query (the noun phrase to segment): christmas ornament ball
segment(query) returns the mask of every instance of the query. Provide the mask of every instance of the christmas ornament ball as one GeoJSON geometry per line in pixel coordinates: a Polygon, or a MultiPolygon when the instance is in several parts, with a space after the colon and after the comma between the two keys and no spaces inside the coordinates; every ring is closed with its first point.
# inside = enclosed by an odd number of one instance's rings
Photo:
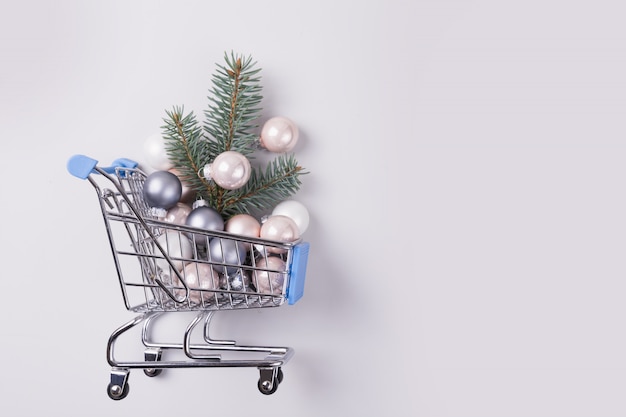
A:
{"type": "Polygon", "coordinates": [[[180,200],[184,202],[191,203],[195,196],[195,192],[188,182],[182,176],[181,172],[176,168],[171,168],[167,170],[172,173],[178,177],[181,183],[182,189],[181,196],[180,200]]]}
{"type": "MultiPolygon", "coordinates": [[[[175,269],[179,271],[184,267],[183,261],[180,259],[171,259],[174,258],[191,258],[193,254],[193,250],[191,241],[181,233],[173,231],[168,231],[158,236],[157,241],[170,258],[175,269]]],[[[164,257],[158,257],[156,260],[156,265],[162,270],[165,275],[176,275],[170,271],[171,267],[164,257]]],[[[161,256],[161,252],[155,248],[155,255],[161,256]]]]}
{"type": "Polygon", "coordinates": [[[276,205],[272,212],[272,215],[284,215],[292,219],[297,224],[299,231],[300,236],[307,230],[309,223],[310,218],[309,213],[306,207],[301,203],[297,201],[293,200],[286,200],[276,205]]]}
{"type": "MultiPolygon", "coordinates": [[[[185,223],[186,225],[204,230],[217,231],[224,231],[224,220],[218,211],[208,205],[207,200],[198,200],[193,203],[192,209],[186,219],[185,223]]],[[[194,234],[193,238],[197,244],[203,245],[206,244],[206,236],[199,234],[194,234]]]]}
{"type": "Polygon", "coordinates": [[[235,273],[228,276],[224,275],[220,275],[220,285],[224,288],[229,290],[234,291],[244,292],[250,290],[250,276],[248,272],[238,269],[235,273]]]}
{"type": "Polygon", "coordinates": [[[261,270],[257,270],[252,280],[258,292],[269,294],[281,294],[285,278],[286,263],[280,258],[274,256],[270,256],[266,258],[261,258],[256,265],[261,270]]]}
{"type": "MultiPolygon", "coordinates": [[[[213,290],[219,288],[219,276],[213,270],[209,264],[194,262],[186,265],[181,273],[181,275],[189,288],[189,300],[194,303],[199,303],[202,301],[209,301],[213,296],[213,292],[199,291],[202,290],[213,290]]],[[[184,290],[175,290],[174,294],[179,298],[185,294],[184,290]]],[[[174,274],[175,280],[175,286],[178,279],[174,274]]]]}
{"type": "Polygon", "coordinates": [[[242,236],[258,238],[260,235],[261,224],[254,216],[244,213],[235,215],[229,219],[226,223],[225,227],[225,231],[242,236]]]}
{"type": "Polygon", "coordinates": [[[152,168],[156,170],[168,170],[174,166],[169,159],[166,149],[165,141],[161,134],[154,134],[145,139],[143,150],[146,163],[152,168]]]}
{"type": "Polygon", "coordinates": [[[279,153],[290,152],[295,146],[299,137],[299,129],[289,118],[277,116],[269,119],[263,125],[260,137],[260,144],[269,151],[279,153]]]}
{"type": "Polygon", "coordinates": [[[167,171],[160,170],[152,173],[147,176],[144,182],[143,189],[144,198],[149,207],[156,208],[169,209],[174,206],[180,199],[182,191],[182,185],[177,176],[167,171]]]}
{"type": "Polygon", "coordinates": [[[173,224],[184,225],[188,216],[192,209],[188,204],[182,202],[178,202],[178,203],[167,211],[165,217],[162,219],[165,221],[173,224]]]}
{"type": "Polygon", "coordinates": [[[203,174],[207,180],[212,180],[221,187],[228,190],[233,190],[243,187],[248,181],[251,174],[251,165],[247,157],[240,153],[235,151],[225,151],[220,154],[214,159],[213,163],[204,167],[203,174]]]}
{"type": "Polygon", "coordinates": [[[208,249],[209,261],[218,263],[212,266],[217,272],[229,275],[236,273],[239,269],[236,265],[240,265],[245,262],[247,253],[246,245],[241,242],[230,239],[218,238],[217,237],[210,240],[208,249]],[[218,264],[231,264],[229,265],[220,265],[218,264]]]}
{"type": "MultiPolygon", "coordinates": [[[[299,238],[299,229],[294,220],[284,215],[270,215],[261,226],[260,234],[260,238],[267,240],[281,242],[285,243],[294,241],[299,238]]],[[[269,253],[283,253],[287,250],[266,245],[265,248],[269,253]]]]}

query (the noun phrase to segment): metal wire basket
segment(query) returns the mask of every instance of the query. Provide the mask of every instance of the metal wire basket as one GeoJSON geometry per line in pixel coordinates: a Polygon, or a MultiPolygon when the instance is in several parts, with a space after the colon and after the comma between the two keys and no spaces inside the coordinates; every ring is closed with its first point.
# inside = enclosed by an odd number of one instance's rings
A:
{"type": "Polygon", "coordinates": [[[143,188],[147,175],[137,168],[137,163],[127,159],[118,159],[109,167],[98,167],[98,161],[82,155],[75,155],[68,161],[68,171],[76,177],[88,180],[96,190],[126,310],[141,314],[112,333],[107,349],[107,358],[113,368],[107,392],[112,399],[123,399],[128,393],[127,381],[130,368],[143,368],[147,376],[157,376],[163,368],[210,366],[255,366],[261,371],[258,389],[265,394],[273,393],[282,379],[282,366],[293,354],[293,349],[282,347],[240,346],[231,341],[217,341],[209,338],[209,324],[214,312],[224,310],[278,307],[285,303],[294,304],[302,297],[309,249],[309,244],[300,240],[284,243],[237,235],[221,231],[212,231],[171,223],[158,216],[145,202],[143,188]],[[199,313],[186,329],[181,343],[158,343],[151,340],[150,324],[156,316],[164,313],[194,311],[199,313]],[[119,336],[143,322],[142,341],[146,347],[145,362],[118,362],[113,353],[115,342],[119,336]],[[253,351],[270,353],[266,358],[259,360],[222,360],[219,355],[208,355],[195,353],[203,350],[253,351]],[[190,360],[173,362],[161,361],[161,352],[165,349],[178,349],[183,351],[190,360]],[[191,332],[201,322],[205,322],[204,345],[191,344],[191,332]]]}

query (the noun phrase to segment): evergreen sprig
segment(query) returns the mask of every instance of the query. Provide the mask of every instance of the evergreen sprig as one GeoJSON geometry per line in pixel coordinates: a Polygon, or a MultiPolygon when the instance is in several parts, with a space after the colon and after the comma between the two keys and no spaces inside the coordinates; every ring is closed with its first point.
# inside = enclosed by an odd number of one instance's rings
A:
{"type": "Polygon", "coordinates": [[[199,197],[206,196],[213,194],[215,185],[197,173],[204,167],[206,161],[215,158],[208,147],[202,145],[206,141],[203,136],[203,132],[193,112],[184,115],[184,107],[175,106],[171,111],[166,111],[167,117],[163,119],[165,123],[162,127],[163,135],[165,139],[166,147],[170,161],[179,171],[181,179],[187,183],[191,189],[195,190],[199,197]]]}
{"type": "Polygon", "coordinates": [[[242,57],[232,53],[224,56],[226,65],[217,65],[216,73],[212,77],[208,108],[204,113],[206,119],[202,127],[192,112],[185,114],[183,107],[177,106],[167,112],[162,129],[166,144],[166,149],[171,162],[179,170],[181,177],[196,193],[198,198],[203,198],[226,219],[238,213],[251,213],[269,208],[296,193],[301,186],[300,175],[307,173],[298,164],[293,154],[280,154],[265,167],[253,167],[250,179],[241,189],[227,190],[201,176],[201,170],[221,153],[230,150],[239,152],[250,159],[254,158],[253,154],[258,147],[257,120],[261,111],[261,100],[260,69],[256,68],[251,57],[242,57]]]}
{"type": "Polygon", "coordinates": [[[225,53],[226,66],[217,65],[217,70],[212,78],[213,86],[210,91],[213,95],[208,97],[209,101],[209,106],[205,113],[206,120],[204,128],[209,137],[214,138],[210,145],[216,155],[225,151],[233,150],[249,156],[254,150],[254,145],[257,139],[254,131],[258,126],[255,122],[261,111],[260,104],[262,99],[259,73],[260,69],[254,68],[256,64],[251,57],[241,58],[231,53],[230,57],[225,53]]]}
{"type": "Polygon", "coordinates": [[[256,210],[262,210],[273,205],[277,202],[285,199],[296,193],[301,185],[300,175],[306,174],[303,168],[299,166],[294,156],[290,155],[280,155],[270,162],[265,169],[259,168],[253,169],[250,179],[243,187],[228,194],[223,204],[226,208],[223,214],[227,216],[239,213],[250,213],[256,210]]]}

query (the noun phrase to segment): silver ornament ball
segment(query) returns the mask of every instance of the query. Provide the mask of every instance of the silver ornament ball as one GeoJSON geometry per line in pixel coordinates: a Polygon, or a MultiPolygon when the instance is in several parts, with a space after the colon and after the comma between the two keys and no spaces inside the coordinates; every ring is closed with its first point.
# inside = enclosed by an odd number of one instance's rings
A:
{"type": "Polygon", "coordinates": [[[239,269],[236,265],[241,265],[245,262],[247,253],[246,245],[238,241],[216,237],[210,240],[208,249],[209,261],[217,263],[212,266],[218,272],[228,275],[235,274],[239,269]],[[219,264],[231,264],[229,266],[219,264]]]}
{"type": "MultiPolygon", "coordinates": [[[[218,211],[208,205],[205,200],[198,200],[193,204],[193,208],[187,217],[185,223],[186,225],[204,230],[215,231],[224,231],[224,220],[218,211]]],[[[197,244],[206,244],[206,238],[204,235],[194,234],[193,238],[197,244]]]]}
{"type": "Polygon", "coordinates": [[[250,278],[248,273],[240,269],[237,272],[227,277],[227,288],[234,291],[244,292],[248,290],[250,283],[250,278]]]}
{"type": "Polygon", "coordinates": [[[144,200],[148,206],[154,208],[169,209],[176,205],[180,199],[182,192],[182,185],[178,177],[172,173],[167,171],[155,171],[147,176],[144,182],[143,189],[144,200]]]}

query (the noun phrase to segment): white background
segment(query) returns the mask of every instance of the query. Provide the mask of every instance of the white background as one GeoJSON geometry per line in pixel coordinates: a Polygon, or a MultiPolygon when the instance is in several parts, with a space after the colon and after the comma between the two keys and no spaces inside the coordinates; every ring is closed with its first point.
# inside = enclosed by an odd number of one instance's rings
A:
{"type": "Polygon", "coordinates": [[[308,416],[622,416],[626,414],[625,262],[626,242],[626,123],[626,8],[621,1],[323,1],[128,1],[4,1],[0,18],[0,134],[2,138],[2,283],[0,408],[14,416],[203,415],[308,416]],[[311,212],[311,224],[304,237],[312,244],[304,298],[294,306],[224,314],[217,330],[244,342],[293,346],[297,354],[284,368],[285,380],[272,397],[258,393],[256,369],[173,369],[154,379],[132,371],[129,397],[116,403],[105,395],[110,371],[104,355],[109,332],[133,316],[123,306],[95,196],[88,184],[68,175],[64,164],[73,153],[85,153],[106,164],[121,156],[142,160],[142,142],[160,128],[165,110],[180,104],[202,116],[213,70],[229,51],[253,56],[263,70],[263,118],[281,114],[298,122],[302,138],[295,150],[299,163],[310,171],[297,197],[311,212]]]}

